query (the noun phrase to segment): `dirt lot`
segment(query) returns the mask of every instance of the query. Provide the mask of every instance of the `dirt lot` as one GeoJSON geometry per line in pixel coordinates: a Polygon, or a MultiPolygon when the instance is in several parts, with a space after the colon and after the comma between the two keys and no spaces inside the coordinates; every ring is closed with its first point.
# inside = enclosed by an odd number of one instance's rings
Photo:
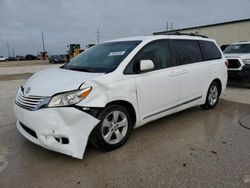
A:
{"type": "MultiPolygon", "coordinates": [[[[15,126],[15,119],[12,108],[12,103],[17,87],[25,82],[28,77],[38,70],[48,67],[61,65],[50,65],[45,62],[23,62],[17,65],[16,63],[0,65],[0,182],[0,187],[44,187],[250,187],[250,130],[242,127],[239,122],[242,117],[250,113],[250,90],[245,88],[228,88],[223,95],[218,107],[213,110],[205,111],[197,107],[166,117],[135,130],[126,144],[120,149],[110,152],[102,152],[88,146],[83,160],[79,160],[44,149],[29,142],[18,132],[15,126]]],[[[250,118],[244,120],[246,124],[250,124],[250,118]]]]}
{"type": "Polygon", "coordinates": [[[32,61],[12,61],[0,62],[0,67],[22,67],[27,66],[42,65],[49,65],[49,62],[46,60],[36,60],[32,61]]]}

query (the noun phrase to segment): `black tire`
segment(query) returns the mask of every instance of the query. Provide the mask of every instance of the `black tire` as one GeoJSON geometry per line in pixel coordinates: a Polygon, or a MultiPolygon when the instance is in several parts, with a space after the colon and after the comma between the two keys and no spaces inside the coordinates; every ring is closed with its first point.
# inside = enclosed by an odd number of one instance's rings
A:
{"type": "Polygon", "coordinates": [[[206,100],[205,104],[201,105],[202,108],[208,110],[212,109],[216,107],[219,100],[220,94],[221,89],[218,83],[219,82],[213,81],[209,87],[206,98],[206,100]],[[215,88],[216,92],[215,90],[216,93],[217,91],[217,96],[215,96],[216,94],[213,94],[214,97],[212,98],[214,99],[212,103],[212,101],[211,96],[210,98],[211,93],[214,88],[215,88]]]}
{"type": "MultiPolygon", "coordinates": [[[[111,104],[113,105],[109,105],[103,110],[101,112],[98,116],[98,120],[99,118],[101,120],[99,124],[94,128],[90,135],[89,140],[90,144],[94,146],[94,147],[104,151],[110,151],[118,148],[122,146],[127,140],[131,132],[133,123],[132,119],[130,114],[126,108],[120,105],[116,105],[111,104]],[[113,112],[119,112],[117,111],[121,112],[121,114],[125,115],[127,119],[127,129],[126,133],[122,139],[119,142],[115,143],[108,143],[104,138],[104,133],[103,133],[106,126],[104,126],[104,120],[110,116],[111,116],[113,112]]],[[[113,134],[111,138],[114,136],[116,136],[117,137],[115,132],[111,133],[113,134]]],[[[113,129],[111,128],[106,128],[109,129],[113,129]]],[[[115,128],[118,129],[119,132],[119,128],[115,128]]],[[[118,120],[117,123],[119,122],[118,120]]]]}

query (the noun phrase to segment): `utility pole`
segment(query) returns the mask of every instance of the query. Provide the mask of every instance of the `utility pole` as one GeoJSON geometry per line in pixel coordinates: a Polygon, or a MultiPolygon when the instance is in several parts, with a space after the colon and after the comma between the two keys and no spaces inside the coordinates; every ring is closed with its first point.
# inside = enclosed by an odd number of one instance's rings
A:
{"type": "Polygon", "coordinates": [[[42,31],[42,40],[43,48],[43,52],[45,52],[45,48],[44,35],[42,31]]]}
{"type": "Polygon", "coordinates": [[[98,28],[97,31],[97,41],[99,45],[100,39],[100,33],[98,28]]]}
{"type": "Polygon", "coordinates": [[[13,56],[14,57],[15,57],[15,53],[14,48],[12,48],[13,56]]]}
{"type": "Polygon", "coordinates": [[[173,22],[168,23],[170,22],[166,22],[166,31],[170,31],[173,30],[173,22]]]}
{"type": "Polygon", "coordinates": [[[10,52],[9,43],[7,41],[7,44],[8,54],[10,58],[10,52]]]}
{"type": "Polygon", "coordinates": [[[171,25],[170,30],[173,30],[173,22],[171,22],[171,25]]]}

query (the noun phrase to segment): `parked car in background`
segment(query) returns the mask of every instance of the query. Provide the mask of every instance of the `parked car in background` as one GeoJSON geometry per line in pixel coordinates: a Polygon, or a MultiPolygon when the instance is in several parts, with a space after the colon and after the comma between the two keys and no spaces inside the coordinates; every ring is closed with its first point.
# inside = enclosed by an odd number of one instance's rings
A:
{"type": "Polygon", "coordinates": [[[66,56],[64,55],[52,55],[50,56],[49,57],[49,63],[65,63],[66,61],[66,56]]]}
{"type": "Polygon", "coordinates": [[[40,59],[36,56],[29,54],[25,56],[25,59],[28,60],[36,60],[40,59]]]}
{"type": "Polygon", "coordinates": [[[49,149],[82,159],[88,141],[97,148],[108,151],[113,150],[123,145],[127,140],[132,130],[145,124],[170,114],[198,105],[207,110],[215,108],[219,100],[221,93],[225,90],[227,81],[227,70],[225,57],[214,40],[202,37],[184,36],[156,35],[158,36],[144,36],[119,39],[99,44],[83,52],[68,63],[60,67],[45,69],[35,74],[23,85],[19,87],[15,100],[14,109],[17,120],[16,125],[21,134],[32,142],[49,149]]]}
{"type": "Polygon", "coordinates": [[[17,60],[20,61],[26,60],[27,59],[23,56],[16,56],[17,60]]]}
{"type": "Polygon", "coordinates": [[[0,61],[7,61],[9,59],[6,57],[0,56],[0,61]]]}
{"type": "Polygon", "coordinates": [[[235,43],[227,47],[224,51],[225,56],[228,60],[228,73],[229,83],[238,84],[240,84],[246,86],[250,88],[250,42],[238,42],[240,43],[235,43]]]}
{"type": "Polygon", "coordinates": [[[17,61],[17,58],[15,57],[10,57],[9,56],[8,61],[17,61]]]}
{"type": "Polygon", "coordinates": [[[231,44],[224,44],[220,46],[221,50],[223,51],[231,44]]]}

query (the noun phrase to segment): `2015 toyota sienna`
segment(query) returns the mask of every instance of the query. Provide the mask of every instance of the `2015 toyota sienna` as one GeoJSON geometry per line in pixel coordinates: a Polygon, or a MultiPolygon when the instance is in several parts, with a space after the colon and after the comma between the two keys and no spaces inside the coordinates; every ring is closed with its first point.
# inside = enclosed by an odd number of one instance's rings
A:
{"type": "Polygon", "coordinates": [[[227,61],[214,40],[195,36],[182,36],[166,35],[164,36],[148,36],[125,38],[102,43],[85,51],[60,68],[48,68],[35,74],[22,86],[18,89],[14,104],[14,109],[17,119],[17,127],[23,136],[32,142],[51,150],[82,159],[88,141],[94,146],[103,150],[113,150],[124,144],[128,138],[132,129],[162,117],[200,104],[204,109],[211,109],[216,106],[220,95],[225,89],[227,81],[227,61]]]}

